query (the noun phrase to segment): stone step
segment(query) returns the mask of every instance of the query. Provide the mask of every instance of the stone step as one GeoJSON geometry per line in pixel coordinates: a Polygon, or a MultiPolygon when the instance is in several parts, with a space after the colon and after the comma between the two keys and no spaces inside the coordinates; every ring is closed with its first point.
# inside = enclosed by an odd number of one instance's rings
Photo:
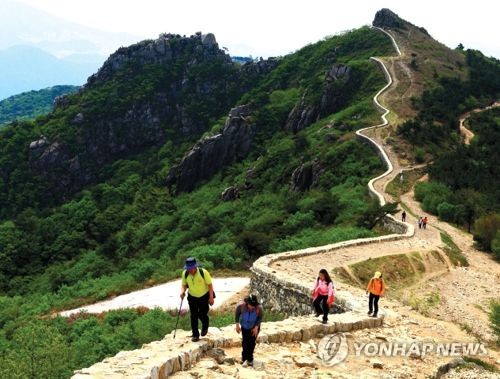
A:
{"type": "MultiPolygon", "coordinates": [[[[190,331],[178,330],[174,340],[173,332],[165,336],[164,340],[147,343],[140,349],[129,351],[123,351],[90,367],[75,371],[71,379],[124,379],[128,378],[141,379],[156,379],[165,378],[176,372],[190,369],[209,349],[241,346],[241,335],[236,333],[234,325],[220,328],[211,327],[206,337],[197,342],[190,342],[190,331]]],[[[320,335],[326,335],[338,332],[347,332],[367,328],[372,328],[381,326],[383,322],[383,316],[379,318],[371,318],[360,312],[346,312],[346,313],[330,315],[328,324],[323,324],[317,319],[312,316],[303,316],[291,317],[282,321],[262,323],[261,329],[257,343],[287,343],[297,341],[306,342],[320,335]]]]}

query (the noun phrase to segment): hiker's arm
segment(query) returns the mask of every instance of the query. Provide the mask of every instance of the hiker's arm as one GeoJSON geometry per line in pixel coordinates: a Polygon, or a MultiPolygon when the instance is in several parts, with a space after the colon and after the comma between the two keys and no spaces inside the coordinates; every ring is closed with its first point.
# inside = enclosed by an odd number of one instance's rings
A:
{"type": "Polygon", "coordinates": [[[385,292],[385,283],[383,279],[381,279],[381,292],[380,296],[383,296],[385,292]]]}
{"type": "Polygon", "coordinates": [[[252,328],[251,333],[256,339],[258,335],[260,330],[260,326],[263,316],[263,309],[261,305],[258,305],[258,310],[256,310],[257,314],[257,316],[254,327],[252,328]]]}
{"type": "Polygon", "coordinates": [[[214,301],[214,295],[213,297],[214,292],[213,289],[213,285],[211,284],[208,285],[209,295],[209,304],[212,305],[213,305],[214,301]]]}
{"type": "Polygon", "coordinates": [[[237,333],[240,333],[241,329],[239,322],[241,314],[241,305],[238,305],[236,308],[235,313],[235,317],[236,329],[237,333]]]}
{"type": "Polygon", "coordinates": [[[263,318],[263,307],[260,305],[258,305],[259,309],[258,313],[257,311],[257,316],[255,326],[258,326],[256,327],[260,328],[260,325],[263,318]]]}
{"type": "Polygon", "coordinates": [[[371,278],[370,280],[367,287],[366,292],[367,294],[369,291],[371,286],[372,280],[371,278]]]}
{"type": "Polygon", "coordinates": [[[180,297],[183,298],[185,297],[185,293],[187,289],[187,285],[186,284],[182,284],[181,286],[181,290],[180,297]]]}

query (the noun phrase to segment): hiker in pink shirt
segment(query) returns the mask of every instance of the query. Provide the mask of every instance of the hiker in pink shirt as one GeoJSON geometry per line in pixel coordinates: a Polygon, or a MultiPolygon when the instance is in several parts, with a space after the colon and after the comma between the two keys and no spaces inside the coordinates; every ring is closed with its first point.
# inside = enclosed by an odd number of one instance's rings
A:
{"type": "Polygon", "coordinates": [[[323,324],[327,324],[329,310],[333,305],[335,297],[334,285],[326,269],[321,269],[317,278],[315,286],[312,291],[313,299],[313,303],[317,317],[323,313],[323,324]]]}

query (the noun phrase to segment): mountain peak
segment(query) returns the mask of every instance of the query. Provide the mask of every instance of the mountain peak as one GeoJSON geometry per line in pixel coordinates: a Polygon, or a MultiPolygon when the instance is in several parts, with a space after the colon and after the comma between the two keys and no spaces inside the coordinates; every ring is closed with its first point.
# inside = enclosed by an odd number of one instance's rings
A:
{"type": "Polygon", "coordinates": [[[373,22],[373,26],[384,28],[384,27],[393,28],[399,28],[406,29],[407,22],[399,17],[396,13],[387,8],[384,8],[376,12],[373,22]]]}

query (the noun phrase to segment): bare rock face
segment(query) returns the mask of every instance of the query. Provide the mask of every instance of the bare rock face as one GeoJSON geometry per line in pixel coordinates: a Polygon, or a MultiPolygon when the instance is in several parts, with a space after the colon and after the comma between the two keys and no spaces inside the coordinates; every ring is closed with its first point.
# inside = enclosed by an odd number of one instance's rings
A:
{"type": "Polygon", "coordinates": [[[291,181],[291,190],[298,192],[302,192],[307,190],[318,183],[322,170],[320,163],[316,161],[312,163],[307,163],[303,164],[294,170],[292,174],[291,181]]]}
{"type": "Polygon", "coordinates": [[[167,176],[166,182],[168,186],[176,185],[176,193],[190,191],[201,181],[210,179],[217,172],[223,167],[246,156],[250,148],[256,129],[255,125],[247,124],[247,118],[250,113],[249,106],[244,105],[232,109],[221,133],[211,137],[201,140],[187,153],[178,165],[173,167],[167,176]]]}

